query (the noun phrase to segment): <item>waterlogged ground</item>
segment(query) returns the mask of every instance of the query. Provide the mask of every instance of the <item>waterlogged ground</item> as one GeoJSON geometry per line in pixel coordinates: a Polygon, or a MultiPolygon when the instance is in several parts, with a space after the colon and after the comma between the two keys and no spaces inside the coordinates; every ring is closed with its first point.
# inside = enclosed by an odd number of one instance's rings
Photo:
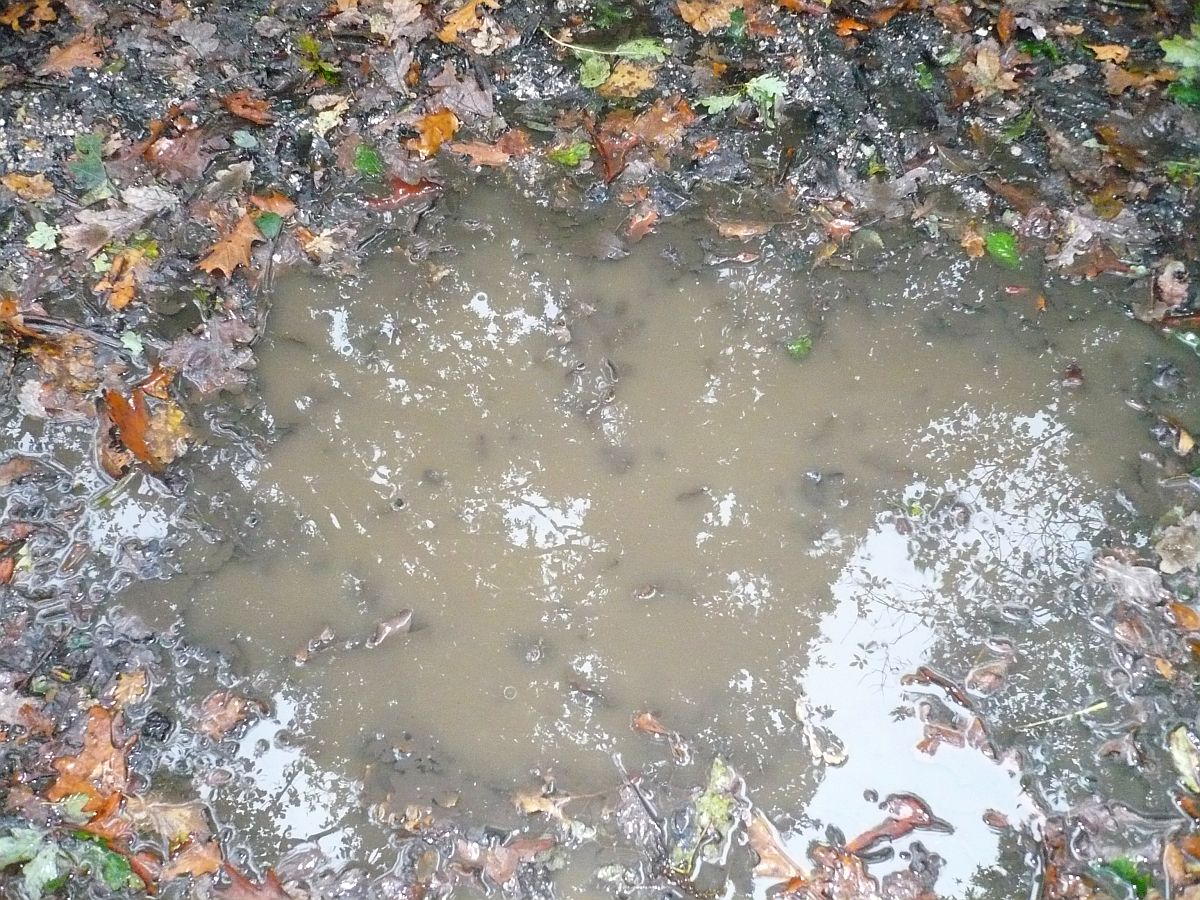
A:
{"type": "MultiPolygon", "coordinates": [[[[381,254],[355,283],[301,277],[278,284],[257,372],[273,439],[261,463],[242,471],[246,525],[227,560],[125,592],[124,603],[160,627],[178,622],[189,643],[218,646],[270,701],[271,711],[240,738],[237,763],[203,788],[221,816],[262,859],[310,838],[333,856],[387,864],[387,828],[427,806],[433,817],[517,824],[512,795],[551,774],[574,815],[608,805],[622,765],[682,785],[700,783],[715,752],[734,764],[797,858],[831,826],[853,836],[880,821],[873,793],[914,792],[955,829],[919,835],[944,861],[938,895],[1011,897],[1028,889],[1029,865],[992,823],[1029,814],[1028,775],[1052,808],[1088,795],[1099,784],[1091,727],[1107,713],[1036,726],[1101,700],[1102,636],[1089,625],[1098,597],[1084,570],[1099,545],[1134,539],[1146,525],[1132,518],[1147,424],[1124,398],[1151,387],[1157,365],[1174,351],[1151,331],[1126,326],[1119,288],[1076,287],[948,254],[902,250],[881,267],[868,233],[856,267],[807,271],[780,258],[749,266],[714,260],[686,223],[647,238],[632,256],[611,261],[599,227],[479,194],[434,235],[423,258],[381,254]],[[933,689],[901,682],[925,663],[965,680],[999,735],[1031,752],[990,754],[933,689]],[[678,753],[630,727],[643,710],[680,735],[678,753]],[[805,357],[788,347],[807,334],[813,346],[805,357]]],[[[591,872],[607,859],[605,847],[589,843],[559,878],[562,896],[597,896],[591,872]]],[[[1166,801],[1134,781],[1105,787],[1141,803],[1166,801]]]]}

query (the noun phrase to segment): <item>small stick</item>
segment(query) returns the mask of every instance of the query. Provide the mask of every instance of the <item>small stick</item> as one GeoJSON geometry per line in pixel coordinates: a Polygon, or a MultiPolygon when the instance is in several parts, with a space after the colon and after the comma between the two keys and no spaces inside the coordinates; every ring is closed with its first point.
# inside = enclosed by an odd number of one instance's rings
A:
{"type": "Polygon", "coordinates": [[[1061,715],[1039,720],[1019,727],[1015,730],[1022,731],[1029,730],[1039,726],[1067,720],[1076,717],[1100,711],[1108,708],[1109,704],[1107,701],[1100,701],[1085,708],[1061,715]]]}

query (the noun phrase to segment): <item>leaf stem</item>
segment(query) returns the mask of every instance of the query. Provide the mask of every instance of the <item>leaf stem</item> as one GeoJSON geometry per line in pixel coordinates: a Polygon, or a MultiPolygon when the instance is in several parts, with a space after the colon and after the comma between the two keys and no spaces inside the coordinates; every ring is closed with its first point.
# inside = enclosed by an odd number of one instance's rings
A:
{"type": "Polygon", "coordinates": [[[1017,728],[1018,732],[1032,729],[1039,726],[1055,723],[1106,709],[1109,705],[1107,701],[1100,701],[1085,708],[1064,714],[1040,720],[1026,724],[1017,728]]]}
{"type": "Polygon", "coordinates": [[[543,27],[540,30],[549,40],[558,45],[574,51],[614,57],[623,55],[617,50],[604,50],[596,48],[579,45],[563,41],[555,37],[543,27]]]}

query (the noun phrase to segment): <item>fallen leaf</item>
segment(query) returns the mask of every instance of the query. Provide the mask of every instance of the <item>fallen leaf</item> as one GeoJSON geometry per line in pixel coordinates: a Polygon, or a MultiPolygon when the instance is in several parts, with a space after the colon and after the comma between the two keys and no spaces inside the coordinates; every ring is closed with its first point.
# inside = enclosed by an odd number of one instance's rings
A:
{"type": "Polygon", "coordinates": [[[870,26],[867,24],[851,17],[845,17],[838,20],[835,27],[836,34],[841,37],[847,37],[856,32],[869,30],[870,26]]]}
{"type": "Polygon", "coordinates": [[[140,668],[131,672],[121,673],[117,678],[110,695],[116,707],[122,709],[132,703],[136,703],[145,699],[149,690],[149,679],[145,668],[140,668]]]}
{"type": "Polygon", "coordinates": [[[252,244],[266,240],[249,213],[242,215],[233,229],[213,246],[205,257],[197,264],[197,268],[214,275],[220,274],[227,278],[240,266],[249,266],[252,244]]]}
{"type": "Polygon", "coordinates": [[[767,234],[773,227],[771,223],[753,220],[721,220],[710,216],[710,220],[722,237],[739,239],[744,241],[749,239],[767,234]]]}
{"type": "Polygon", "coordinates": [[[633,730],[646,734],[661,736],[668,736],[670,732],[653,714],[647,711],[643,711],[633,715],[631,726],[633,730]]]}
{"type": "Polygon", "coordinates": [[[247,383],[249,370],[254,367],[254,356],[248,345],[255,337],[255,330],[239,318],[229,317],[205,323],[194,332],[176,339],[163,353],[159,361],[166,367],[178,371],[204,394],[210,394],[222,390],[238,390],[247,383]]]}
{"type": "Polygon", "coordinates": [[[751,848],[758,857],[758,861],[754,868],[754,875],[765,878],[794,879],[805,875],[804,870],[792,859],[783,846],[782,840],[776,828],[760,810],[754,809],[747,827],[747,836],[751,848]]]}
{"type": "Polygon", "coordinates": [[[135,247],[128,247],[111,259],[110,269],[95,286],[95,292],[104,296],[110,308],[116,310],[124,309],[136,298],[137,282],[140,271],[144,269],[145,250],[135,247]]]}
{"type": "Polygon", "coordinates": [[[631,212],[626,229],[626,233],[632,242],[638,242],[654,230],[654,226],[660,218],[659,213],[652,203],[644,202],[631,212]]]}
{"type": "Polygon", "coordinates": [[[147,143],[142,151],[143,157],[162,172],[167,179],[176,183],[198,180],[204,173],[212,159],[212,155],[206,148],[208,137],[202,128],[195,128],[176,137],[157,137],[147,143]]]}
{"type": "Polygon", "coordinates": [[[655,148],[662,151],[670,150],[682,143],[686,128],[696,120],[696,116],[684,97],[677,95],[672,97],[656,99],[649,107],[637,115],[627,127],[630,133],[655,148]]]}
{"type": "Polygon", "coordinates": [[[984,42],[978,46],[974,60],[963,65],[963,72],[969,80],[974,94],[977,98],[985,98],[999,92],[1017,90],[1018,86],[1011,72],[1005,69],[998,51],[993,42],[984,42]]]}
{"type": "Polygon", "coordinates": [[[297,211],[297,205],[285,195],[276,191],[266,194],[255,194],[250,197],[251,204],[262,211],[275,214],[285,218],[291,217],[297,211]]]}
{"type": "Polygon", "coordinates": [[[513,802],[518,811],[525,815],[544,814],[553,819],[560,821],[564,821],[563,807],[573,798],[569,795],[561,795],[549,796],[543,793],[539,786],[525,791],[517,791],[512,796],[513,802]]]}
{"type": "Polygon", "coordinates": [[[443,142],[454,136],[460,124],[456,114],[444,108],[439,111],[427,114],[417,122],[416,127],[420,134],[419,138],[409,140],[406,145],[424,158],[428,158],[436,154],[443,142]]]}
{"type": "Polygon", "coordinates": [[[438,33],[438,38],[445,43],[452,43],[465,33],[477,31],[485,26],[478,9],[481,5],[489,9],[499,9],[499,0],[469,0],[464,5],[447,16],[441,29],[438,33]]]}
{"type": "Polygon", "coordinates": [[[716,29],[728,28],[731,23],[731,15],[734,10],[743,8],[745,0],[676,0],[676,7],[683,20],[700,34],[707,34],[716,29]]]}
{"type": "Polygon", "coordinates": [[[1092,51],[1097,60],[1119,64],[1124,63],[1128,58],[1130,54],[1130,49],[1125,46],[1113,44],[1100,45],[1096,44],[1087,44],[1086,46],[1092,51]]]}
{"type": "Polygon", "coordinates": [[[997,34],[1002,44],[1009,44],[1015,29],[1015,13],[1012,7],[1005,6],[1001,11],[998,17],[996,26],[997,34]]]}
{"type": "Polygon", "coordinates": [[[185,876],[198,877],[215,873],[221,869],[222,857],[220,848],[216,841],[193,841],[185,843],[161,870],[159,880],[165,882],[185,876]]]}
{"type": "Polygon", "coordinates": [[[396,175],[388,180],[390,191],[387,195],[365,198],[363,202],[369,208],[381,211],[394,211],[410,203],[432,196],[440,191],[442,186],[438,183],[425,179],[412,183],[405,181],[396,175]]]}
{"type": "Polygon", "coordinates": [[[229,732],[246,720],[254,705],[245,698],[228,691],[220,691],[209,694],[201,704],[199,731],[214,741],[219,741],[229,732]]]}
{"type": "Polygon", "coordinates": [[[1179,725],[1168,734],[1168,747],[1172,762],[1180,776],[1183,786],[1193,793],[1200,793],[1200,751],[1197,747],[1196,739],[1185,725],[1179,725]]]}
{"type": "Polygon", "coordinates": [[[104,391],[105,407],[117,429],[122,445],[139,460],[155,471],[161,471],[164,466],[186,452],[190,431],[186,425],[182,409],[172,401],[158,401],[152,413],[147,406],[145,392],[136,386],[128,399],[114,389],[104,391]]]}
{"type": "Polygon", "coordinates": [[[47,58],[37,69],[38,75],[56,74],[67,75],[77,68],[92,70],[99,69],[103,64],[101,42],[94,34],[83,33],[68,43],[51,51],[47,58]]]}
{"type": "Polygon", "coordinates": [[[59,757],[52,762],[58,776],[45,795],[52,801],[61,800],[72,794],[86,794],[89,798],[84,811],[97,811],[106,799],[115,794],[124,792],[128,785],[128,773],[127,756],[137,737],[132,737],[121,745],[114,740],[114,727],[113,712],[101,706],[94,706],[89,709],[84,731],[82,750],[76,755],[59,757]]]}
{"type": "Polygon", "coordinates": [[[55,194],[55,189],[43,173],[29,175],[17,172],[9,172],[0,178],[0,183],[15,193],[23,200],[38,200],[47,199],[55,194]]]}
{"type": "Polygon", "coordinates": [[[596,89],[599,95],[608,98],[619,98],[632,99],[655,86],[657,67],[622,59],[613,66],[611,75],[596,89]]]}
{"type": "Polygon", "coordinates": [[[293,900],[283,888],[278,878],[273,870],[268,869],[263,882],[255,884],[229,863],[225,863],[222,868],[230,883],[218,889],[216,895],[221,900],[293,900]]]}
{"type": "Polygon", "coordinates": [[[1154,547],[1160,558],[1158,569],[1165,574],[1174,574],[1200,565],[1200,512],[1193,511],[1176,525],[1164,528],[1154,547]]]}
{"type": "Polygon", "coordinates": [[[470,157],[470,165],[480,167],[505,167],[509,162],[512,156],[497,144],[489,144],[477,141],[455,142],[447,145],[449,150],[454,153],[470,157]]]}
{"type": "Polygon", "coordinates": [[[232,115],[255,124],[265,126],[275,123],[275,117],[271,110],[270,102],[263,98],[254,96],[249,90],[243,89],[227,95],[221,98],[220,102],[232,115]]]}
{"type": "Polygon", "coordinates": [[[136,795],[125,798],[121,814],[138,832],[155,834],[170,846],[177,846],[191,840],[204,841],[213,835],[205,808],[199,801],[175,803],[152,800],[136,795]]]}
{"type": "Polygon", "coordinates": [[[966,252],[968,257],[976,259],[982,258],[986,253],[986,246],[984,237],[973,225],[969,225],[964,228],[963,234],[960,240],[960,244],[966,252]]]}

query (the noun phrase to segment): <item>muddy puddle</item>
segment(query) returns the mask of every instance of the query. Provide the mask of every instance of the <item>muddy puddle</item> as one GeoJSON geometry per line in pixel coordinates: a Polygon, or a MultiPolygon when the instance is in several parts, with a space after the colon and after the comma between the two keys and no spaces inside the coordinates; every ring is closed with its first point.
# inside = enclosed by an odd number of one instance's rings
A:
{"type": "MultiPolygon", "coordinates": [[[[226,562],[126,592],[125,603],[159,625],[176,622],[190,643],[218,646],[270,701],[272,711],[239,739],[238,766],[204,788],[224,820],[266,855],[311,838],[332,854],[386,862],[387,826],[419,809],[512,827],[520,820],[510,795],[546,777],[598,810],[624,767],[649,769],[678,784],[702,783],[710,757],[719,751],[745,775],[755,801],[779,822],[797,856],[830,825],[854,835],[880,820],[868,793],[916,792],[956,831],[920,837],[943,860],[942,896],[1013,896],[1012,847],[984,821],[989,809],[1019,822],[1026,806],[1017,764],[947,740],[918,750],[928,721],[957,727],[952,710],[901,678],[926,663],[961,677],[969,670],[993,722],[1035,748],[1026,761],[1055,804],[1087,794],[1096,784],[1086,720],[1026,726],[1094,704],[1107,690],[1094,672],[1103,641],[1089,626],[1097,595],[1083,572],[1097,545],[1137,537],[1138,455],[1147,448],[1146,423],[1124,400],[1150,387],[1155,363],[1175,352],[1148,330],[1124,328],[1123,296],[941,254],[899,248],[881,265],[867,240],[857,267],[812,271],[781,253],[750,266],[711,259],[744,247],[708,247],[684,226],[647,238],[630,257],[609,261],[601,228],[530,208],[519,213],[481,193],[439,227],[424,259],[395,254],[373,258],[361,283],[293,279],[278,284],[258,376],[273,440],[260,464],[242,472],[246,527],[226,562]],[[632,714],[648,709],[688,743],[679,755],[630,728],[632,714]],[[374,647],[380,622],[400,626],[374,647]]],[[[588,877],[602,850],[562,877],[561,896],[598,896],[588,877]]]]}

